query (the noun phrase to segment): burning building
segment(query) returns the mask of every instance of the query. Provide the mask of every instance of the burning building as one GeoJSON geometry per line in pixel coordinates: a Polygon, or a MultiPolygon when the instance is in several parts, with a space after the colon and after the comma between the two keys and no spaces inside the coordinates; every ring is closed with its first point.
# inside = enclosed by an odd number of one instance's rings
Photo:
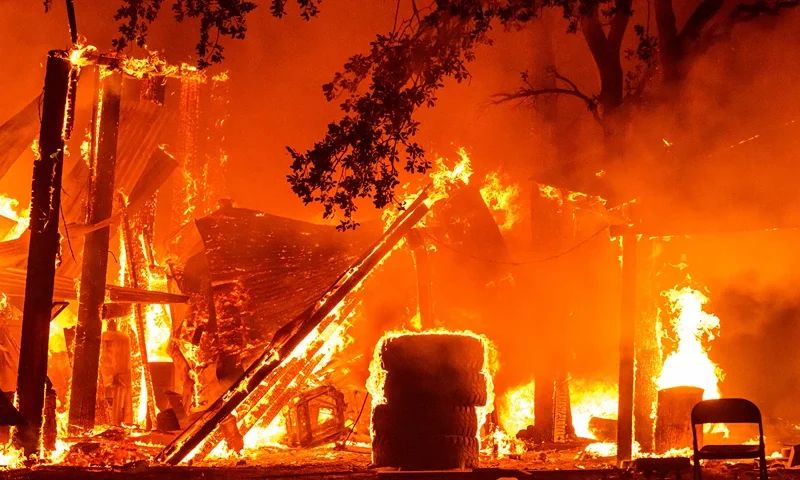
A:
{"type": "MultiPolygon", "coordinates": [[[[692,431],[686,428],[693,405],[704,399],[752,397],[762,408],[773,466],[785,461],[782,444],[794,444],[800,418],[786,396],[752,379],[774,365],[745,349],[762,330],[747,321],[749,316],[790,337],[793,309],[773,312],[787,298],[734,288],[726,280],[758,269],[777,272],[782,261],[762,246],[793,240],[792,219],[772,217],[767,223],[745,222],[735,231],[726,230],[705,215],[693,215],[649,190],[658,180],[607,191],[603,171],[572,178],[540,172],[528,183],[501,169],[479,170],[465,148],[435,162],[423,178],[408,181],[381,217],[350,231],[237,206],[223,191],[228,160],[224,125],[230,116],[231,76],[167,62],[154,52],[137,58],[76,43],[71,50],[49,52],[44,91],[0,127],[0,176],[22,158],[34,155],[32,199],[1,197],[0,345],[3,353],[0,374],[4,474],[17,479],[39,472],[72,475],[100,468],[112,473],[135,469],[169,472],[255,467],[260,475],[384,475],[435,470],[514,477],[536,470],[559,470],[583,478],[618,478],[637,469],[635,461],[691,458],[692,431]]],[[[754,433],[737,425],[713,424],[701,433],[708,441],[753,442],[754,433]]],[[[751,466],[743,464],[712,472],[723,477],[751,466]]]]}

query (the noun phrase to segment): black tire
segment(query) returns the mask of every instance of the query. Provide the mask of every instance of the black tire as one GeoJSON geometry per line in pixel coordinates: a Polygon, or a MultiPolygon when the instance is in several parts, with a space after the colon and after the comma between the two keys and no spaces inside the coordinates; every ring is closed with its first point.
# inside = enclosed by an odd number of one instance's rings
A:
{"type": "Polygon", "coordinates": [[[423,436],[477,436],[478,430],[478,421],[475,407],[441,406],[431,406],[418,408],[417,406],[399,406],[395,404],[377,406],[373,412],[372,421],[372,427],[374,435],[392,437],[412,434],[423,436]]]}
{"type": "Polygon", "coordinates": [[[451,375],[435,374],[413,374],[405,372],[392,371],[387,373],[384,388],[384,395],[389,405],[414,405],[421,409],[430,404],[441,404],[453,406],[484,406],[487,402],[487,384],[484,375],[480,373],[451,375]]]}
{"type": "Polygon", "coordinates": [[[392,467],[410,470],[437,470],[461,468],[465,469],[478,467],[479,458],[479,445],[476,437],[458,436],[374,436],[373,441],[373,463],[380,467],[392,467]]]}
{"type": "Polygon", "coordinates": [[[477,338],[465,335],[451,334],[422,334],[420,335],[406,335],[389,339],[382,345],[381,356],[383,368],[388,372],[398,371],[415,372],[450,372],[454,370],[461,372],[474,373],[480,372],[483,367],[484,359],[484,348],[482,342],[477,338]]]}

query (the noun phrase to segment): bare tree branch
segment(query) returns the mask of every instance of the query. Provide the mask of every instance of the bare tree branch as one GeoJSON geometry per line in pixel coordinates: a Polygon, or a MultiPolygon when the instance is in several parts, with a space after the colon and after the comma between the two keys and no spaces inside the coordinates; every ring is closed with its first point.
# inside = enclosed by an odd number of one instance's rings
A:
{"type": "Polygon", "coordinates": [[[743,3],[736,6],[731,14],[731,18],[734,22],[739,21],[747,21],[766,14],[772,16],[779,15],[782,9],[797,7],[800,3],[798,0],[788,0],[772,2],[767,2],[762,0],[758,0],[751,4],[747,4],[743,3]]]}
{"type": "Polygon", "coordinates": [[[555,88],[538,88],[532,85],[528,80],[527,73],[523,73],[523,80],[524,86],[516,91],[509,93],[500,93],[492,96],[492,104],[498,105],[517,100],[523,101],[535,99],[537,97],[551,95],[563,95],[575,97],[583,101],[586,105],[595,120],[602,125],[602,119],[599,112],[597,101],[593,98],[581,92],[575,83],[557,72],[554,67],[547,71],[551,75],[557,80],[566,84],[570,88],[553,87],[555,88]]]}
{"type": "Polygon", "coordinates": [[[724,0],[703,0],[687,21],[682,30],[679,36],[681,42],[698,39],[706,26],[715,16],[724,4],[724,0]]]}

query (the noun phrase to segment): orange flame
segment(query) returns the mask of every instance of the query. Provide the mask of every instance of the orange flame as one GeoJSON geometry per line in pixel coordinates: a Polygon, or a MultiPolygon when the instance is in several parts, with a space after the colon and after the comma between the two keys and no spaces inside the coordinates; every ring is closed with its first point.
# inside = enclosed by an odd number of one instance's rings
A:
{"type": "MultiPolygon", "coordinates": [[[[472,171],[471,162],[465,148],[461,147],[457,152],[461,160],[455,163],[452,168],[448,167],[449,160],[440,156],[435,160],[433,168],[429,174],[432,185],[428,192],[428,197],[424,202],[427,207],[431,207],[436,202],[448,197],[454,186],[460,183],[468,184],[472,171]]],[[[387,229],[401,213],[403,209],[412,203],[418,197],[419,192],[405,193],[402,200],[398,202],[399,208],[390,208],[385,210],[381,217],[387,229]]],[[[424,218],[417,225],[424,226],[424,218]]],[[[402,190],[408,190],[407,186],[402,190]]]]}
{"type": "MultiPolygon", "coordinates": [[[[721,398],[718,384],[724,377],[722,370],[708,358],[708,349],[704,344],[704,338],[708,342],[713,341],[720,328],[719,318],[702,310],[708,299],[702,292],[690,287],[676,288],[661,293],[669,300],[671,311],[674,315],[670,320],[671,329],[678,347],[666,357],[660,376],[656,380],[658,388],[662,389],[679,386],[692,386],[704,389],[703,399],[721,398]]],[[[671,337],[661,324],[660,336],[671,337]]]]}

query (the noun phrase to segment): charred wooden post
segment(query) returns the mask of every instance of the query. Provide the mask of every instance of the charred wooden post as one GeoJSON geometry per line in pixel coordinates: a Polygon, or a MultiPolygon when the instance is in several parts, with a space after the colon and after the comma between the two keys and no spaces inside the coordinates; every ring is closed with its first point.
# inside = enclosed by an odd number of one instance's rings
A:
{"type": "MultiPolygon", "coordinates": [[[[142,303],[136,303],[134,307],[134,314],[136,337],[144,379],[144,384],[147,394],[147,410],[146,427],[149,429],[156,425],[156,408],[154,391],[146,342],[145,315],[142,303]]],[[[122,206],[122,222],[123,240],[125,244],[128,272],[131,286],[138,289],[140,287],[139,268],[135,259],[135,247],[133,235],[126,207],[126,199],[120,193],[120,202],[122,206]]]]}
{"type": "Polygon", "coordinates": [[[639,243],[640,256],[643,264],[639,271],[639,290],[637,294],[637,314],[635,334],[635,356],[636,362],[634,404],[634,438],[643,452],[652,452],[654,447],[654,425],[653,416],[658,394],[654,378],[658,376],[662,364],[661,351],[658,338],[657,325],[658,309],[654,299],[658,297],[654,284],[656,248],[657,244],[652,240],[641,239],[639,243]]]}
{"type": "MultiPolygon", "coordinates": [[[[102,331],[102,312],[106,291],[106,277],[109,247],[110,227],[106,226],[88,233],[85,237],[82,260],[81,283],[69,412],[69,426],[85,430],[92,429],[95,425],[96,395],[102,331]]],[[[86,224],[91,225],[111,218],[114,196],[117,141],[120,117],[120,101],[122,77],[119,73],[104,74],[98,66],[98,88],[101,93],[95,101],[91,144],[91,166],[86,217],[86,224]]]]}
{"type": "Polygon", "coordinates": [[[238,381],[158,455],[157,460],[174,465],[180,463],[215,431],[223,420],[249,397],[273,371],[280,367],[296,347],[319,327],[320,322],[325,320],[350,292],[354,290],[421,218],[429,211],[424,202],[427,198],[427,186],[412,204],[386,231],[376,244],[361,256],[316,304],[290,322],[277,332],[271,344],[261,356],[255,360],[238,381]]]}
{"type": "Polygon", "coordinates": [[[424,240],[419,230],[414,228],[406,236],[410,245],[416,273],[417,277],[418,309],[420,317],[420,322],[423,329],[434,327],[434,313],[432,293],[432,285],[429,254],[424,240]]]}
{"type": "MultiPolygon", "coordinates": [[[[672,449],[682,449],[691,447],[693,440],[691,421],[691,412],[694,406],[703,399],[704,390],[700,388],[687,386],[683,386],[664,389],[658,392],[658,405],[655,432],[655,445],[657,453],[662,454],[672,449]]],[[[698,434],[703,436],[702,431],[698,434]]]]}
{"type": "Polygon", "coordinates": [[[17,384],[19,410],[27,424],[17,430],[16,440],[22,445],[26,456],[37,453],[44,405],[48,355],[49,332],[57,255],[59,250],[59,215],[64,144],[63,135],[70,72],[71,66],[66,52],[50,51],[47,62],[39,142],[39,156],[34,162],[30,222],[30,237],[17,384]]]}
{"type": "Polygon", "coordinates": [[[57,395],[52,383],[47,379],[46,384],[44,410],[44,417],[42,431],[42,445],[46,451],[51,451],[55,449],[57,437],[57,421],[56,417],[57,401],[57,395]]]}
{"type": "Polygon", "coordinates": [[[637,236],[628,227],[623,231],[618,228],[611,231],[613,236],[621,235],[622,263],[621,295],[622,300],[620,324],[619,363],[619,392],[617,446],[617,459],[618,463],[631,460],[632,454],[633,427],[634,373],[634,349],[636,306],[636,282],[637,236]]]}

